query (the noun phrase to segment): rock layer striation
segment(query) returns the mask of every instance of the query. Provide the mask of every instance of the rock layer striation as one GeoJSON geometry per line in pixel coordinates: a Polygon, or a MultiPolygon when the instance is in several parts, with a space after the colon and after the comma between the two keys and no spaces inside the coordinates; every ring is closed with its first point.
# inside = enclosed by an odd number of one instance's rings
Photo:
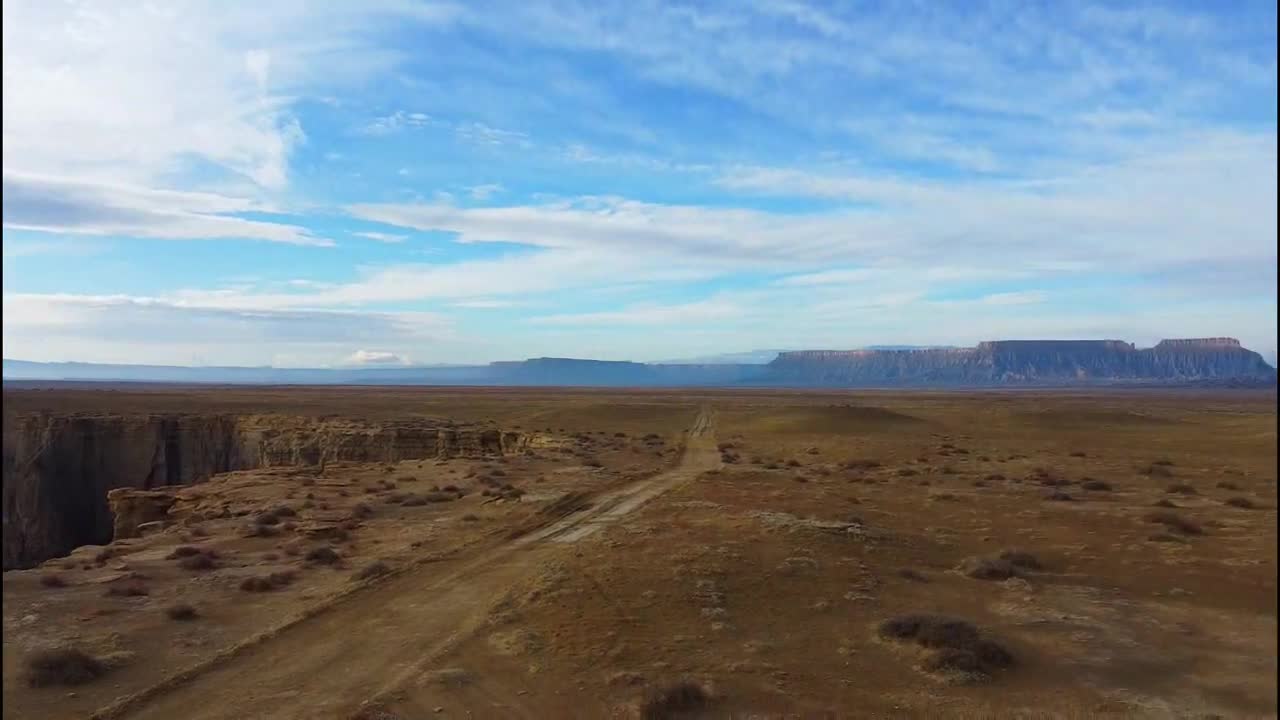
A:
{"type": "Polygon", "coordinates": [[[204,415],[90,416],[31,414],[6,416],[3,434],[3,568],[27,567],[86,544],[104,544],[113,538],[113,519],[106,494],[116,488],[152,489],[199,482],[217,473],[273,466],[316,465],[326,462],[381,462],[440,457],[498,455],[521,451],[529,442],[528,435],[484,427],[454,426],[444,421],[420,419],[372,423],[349,419],[322,419],[273,416],[204,415]]]}

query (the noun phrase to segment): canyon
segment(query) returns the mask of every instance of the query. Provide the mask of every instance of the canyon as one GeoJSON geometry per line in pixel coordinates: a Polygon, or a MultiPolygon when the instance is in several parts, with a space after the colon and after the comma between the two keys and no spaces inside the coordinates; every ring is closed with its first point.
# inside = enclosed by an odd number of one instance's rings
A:
{"type": "Polygon", "coordinates": [[[432,458],[499,456],[516,452],[529,442],[527,435],[486,426],[461,426],[435,419],[385,419],[367,422],[361,419],[219,414],[93,415],[37,413],[6,413],[3,432],[3,568],[27,567],[82,545],[108,543],[112,538],[112,516],[107,501],[108,492],[117,488],[150,489],[201,482],[218,473],[281,466],[321,466],[329,462],[383,463],[432,458]]]}

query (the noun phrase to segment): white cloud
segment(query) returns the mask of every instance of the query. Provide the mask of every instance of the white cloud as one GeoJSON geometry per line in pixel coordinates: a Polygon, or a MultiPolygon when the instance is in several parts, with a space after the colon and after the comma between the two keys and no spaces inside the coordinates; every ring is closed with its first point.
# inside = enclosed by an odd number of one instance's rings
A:
{"type": "Polygon", "coordinates": [[[1048,297],[1047,293],[1036,291],[1018,291],[1014,292],[996,293],[981,297],[978,302],[988,305],[1022,305],[1043,303],[1048,297]]]}
{"type": "Polygon", "coordinates": [[[404,130],[429,126],[437,122],[427,114],[418,112],[408,112],[400,109],[388,115],[375,118],[357,131],[362,134],[379,136],[384,135],[391,135],[404,130]]]}
{"type": "Polygon", "coordinates": [[[483,184],[471,186],[467,188],[468,193],[472,199],[483,201],[488,199],[493,196],[506,190],[501,184],[493,183],[487,184],[483,184]]]}
{"type": "Polygon", "coordinates": [[[665,325],[686,324],[731,317],[740,313],[741,309],[730,303],[718,299],[677,305],[635,305],[616,311],[549,315],[531,318],[529,322],[536,325],[576,326],[581,325],[630,326],[665,325]]]}
{"type": "Polygon", "coordinates": [[[400,243],[406,240],[409,236],[402,234],[394,234],[370,231],[353,232],[354,235],[379,242],[386,243],[400,243]]]}
{"type": "Polygon", "coordinates": [[[526,133],[497,128],[478,122],[472,122],[459,125],[455,127],[455,134],[459,140],[471,144],[494,147],[511,145],[523,148],[533,147],[526,133]]]}
{"type": "Polygon", "coordinates": [[[486,299],[471,300],[459,301],[450,303],[451,307],[467,309],[499,309],[506,308],[517,307],[521,304],[515,301],[486,299]]]}
{"type": "Polygon", "coordinates": [[[228,214],[265,209],[261,205],[247,200],[206,193],[166,191],[45,176],[25,175],[5,170],[3,177],[3,224],[5,228],[57,233],[175,239],[240,238],[299,245],[330,246],[332,241],[314,235],[306,229],[288,224],[245,219],[228,214]]]}
{"type": "Polygon", "coordinates": [[[344,360],[343,364],[352,366],[387,365],[411,365],[411,360],[396,353],[384,351],[374,351],[362,349],[353,353],[344,360]]]}
{"type": "Polygon", "coordinates": [[[392,345],[458,351],[451,343],[457,338],[451,322],[439,314],[416,312],[350,312],[303,310],[228,309],[185,304],[169,299],[121,296],[6,294],[3,299],[3,341],[6,357],[46,361],[137,362],[190,364],[196,356],[214,364],[259,365],[280,353],[308,359],[311,365],[324,365],[359,348],[392,345]]]}
{"type": "Polygon", "coordinates": [[[242,237],[305,244],[326,244],[295,227],[223,216],[247,209],[248,199],[282,191],[288,183],[290,152],[307,138],[290,108],[300,96],[328,96],[327,89],[359,86],[369,75],[393,68],[402,58],[380,47],[371,25],[392,15],[414,23],[447,23],[458,15],[457,6],[387,0],[351,5],[288,0],[271,4],[229,5],[209,0],[178,0],[170,3],[118,2],[103,5],[15,0],[3,4],[5,226],[94,234],[115,233],[148,237],[242,237]],[[191,190],[239,183],[242,199],[216,198],[154,188],[191,190]],[[8,198],[11,179],[40,179],[40,197],[8,198]],[[66,222],[42,210],[67,209],[73,217],[66,222]]]}

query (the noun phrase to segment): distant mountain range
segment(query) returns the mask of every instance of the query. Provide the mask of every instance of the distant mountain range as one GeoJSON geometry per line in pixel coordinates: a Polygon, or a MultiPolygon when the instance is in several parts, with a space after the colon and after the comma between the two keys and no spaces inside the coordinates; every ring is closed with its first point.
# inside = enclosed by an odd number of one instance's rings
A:
{"type": "Polygon", "coordinates": [[[1111,385],[1115,384],[1269,386],[1276,384],[1276,368],[1232,338],[1162,340],[1156,347],[1141,349],[1119,340],[1058,341],[990,341],[971,348],[898,346],[883,346],[854,350],[765,351],[701,358],[696,361],[656,363],[560,358],[542,358],[468,366],[438,366],[318,369],[255,367],[200,367],[33,362],[3,359],[4,381],[55,381],[249,384],[688,387],[973,387],[1111,385]]]}

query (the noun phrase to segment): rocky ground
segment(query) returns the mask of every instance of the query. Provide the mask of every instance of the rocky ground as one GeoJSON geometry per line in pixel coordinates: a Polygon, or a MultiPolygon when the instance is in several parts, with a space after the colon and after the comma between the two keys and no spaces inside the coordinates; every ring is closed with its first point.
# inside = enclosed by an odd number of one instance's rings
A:
{"type": "Polygon", "coordinates": [[[14,717],[313,717],[906,717],[939,715],[981,717],[1274,717],[1276,712],[1276,426],[1274,394],[883,394],[721,393],[537,394],[505,410],[491,391],[475,401],[498,425],[540,429],[541,445],[503,456],[259,469],[160,494],[165,518],[153,521],[154,494],[118,492],[114,501],[131,537],[4,576],[4,711],[14,717]],[[86,653],[84,657],[39,657],[49,648],[86,653]]]}

